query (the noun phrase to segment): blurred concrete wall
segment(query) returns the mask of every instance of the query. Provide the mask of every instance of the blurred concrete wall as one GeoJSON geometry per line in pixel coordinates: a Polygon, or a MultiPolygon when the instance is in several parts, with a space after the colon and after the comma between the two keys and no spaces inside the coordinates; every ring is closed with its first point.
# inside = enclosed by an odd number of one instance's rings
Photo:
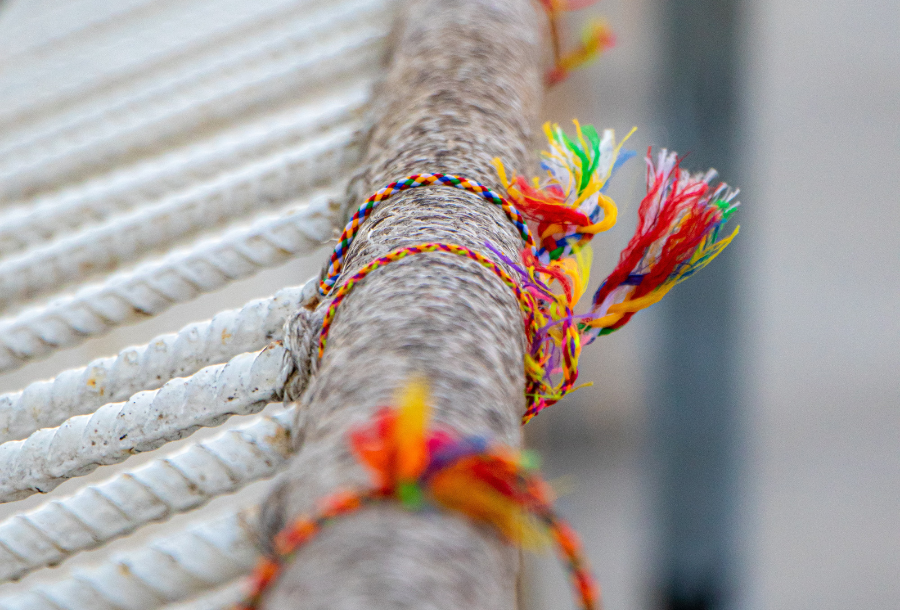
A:
{"type": "Polygon", "coordinates": [[[742,46],[746,49],[745,111],[747,223],[744,298],[749,305],[742,348],[747,375],[744,400],[750,425],[749,453],[744,464],[747,586],[746,608],[898,608],[900,602],[900,292],[900,3],[890,0],[856,3],[844,0],[808,3],[797,0],[748,1],[742,46]]]}
{"type": "MultiPolygon", "coordinates": [[[[710,162],[732,167],[742,188],[734,288],[739,297],[734,377],[739,385],[734,485],[736,576],[732,608],[900,608],[900,323],[898,319],[900,244],[900,176],[900,3],[883,0],[862,4],[833,0],[813,4],[796,0],[743,1],[738,21],[738,119],[728,136],[737,140],[733,159],[710,162]]],[[[672,322],[661,307],[640,315],[628,328],[587,350],[583,377],[600,381],[534,427],[534,438],[547,444],[548,468],[553,474],[573,473],[572,494],[561,500],[583,533],[603,586],[607,608],[658,608],[662,531],[653,507],[657,490],[647,407],[661,372],[659,349],[672,322]]],[[[630,120],[643,128],[637,144],[669,145],[676,132],[663,119],[670,110],[659,95],[665,58],[657,54],[669,23],[659,2],[610,2],[593,10],[608,15],[622,43],[598,63],[549,95],[546,113],[561,122],[574,113],[583,121],[620,128],[630,120]]],[[[559,601],[566,591],[559,572],[549,570],[534,609],[559,601]]],[[[626,184],[617,184],[616,198],[628,220],[636,200],[626,184]]],[[[595,272],[600,275],[610,262],[603,246],[595,272]]],[[[708,161],[703,151],[681,150],[708,161]]],[[[640,180],[637,175],[622,174],[623,182],[640,180]]]]}

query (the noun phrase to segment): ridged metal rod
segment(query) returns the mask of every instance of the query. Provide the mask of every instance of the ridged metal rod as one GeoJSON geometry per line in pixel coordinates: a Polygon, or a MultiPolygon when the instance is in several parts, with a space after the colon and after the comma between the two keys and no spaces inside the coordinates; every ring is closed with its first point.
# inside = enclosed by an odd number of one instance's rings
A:
{"type": "Polygon", "coordinates": [[[225,362],[238,354],[259,350],[271,341],[281,340],[284,324],[290,314],[300,308],[306,297],[316,290],[318,277],[314,277],[302,287],[285,288],[271,297],[250,301],[241,308],[221,312],[209,320],[187,325],[178,332],[158,336],[145,345],[128,347],[115,356],[96,359],[84,367],[65,371],[53,379],[34,382],[21,391],[0,395],[0,443],[26,438],[39,429],[58,426],[71,417],[91,413],[106,403],[124,401],[139,391],[154,390],[173,378],[191,375],[206,366],[225,362]]]}
{"type": "Polygon", "coordinates": [[[252,275],[262,269],[274,266],[296,255],[310,253],[331,238],[340,208],[338,190],[326,191],[313,196],[310,204],[282,215],[260,219],[249,227],[236,229],[217,239],[205,240],[191,249],[173,253],[161,260],[145,264],[132,271],[117,274],[102,283],[86,286],[73,295],[57,299],[45,306],[31,308],[11,317],[0,319],[0,372],[9,371],[61,349],[79,344],[90,337],[104,334],[115,327],[156,315],[177,303],[186,302],[235,280],[252,275]]]}
{"type": "Polygon", "coordinates": [[[82,180],[129,155],[139,156],[155,152],[172,138],[201,129],[206,123],[238,118],[256,105],[294,94],[301,87],[342,80],[341,75],[351,78],[377,65],[387,26],[378,19],[350,31],[333,34],[334,40],[261,64],[258,70],[237,74],[188,95],[161,99],[158,104],[138,110],[132,109],[92,125],[90,130],[77,139],[51,139],[44,145],[36,145],[7,156],[6,163],[0,162],[0,199],[10,200],[39,193],[69,181],[82,180]]]}
{"type": "Polygon", "coordinates": [[[155,610],[167,604],[178,602],[228,583],[250,571],[258,559],[256,510],[247,509],[229,516],[191,527],[135,550],[123,553],[101,566],[77,571],[70,577],[55,583],[38,586],[25,593],[0,598],[0,610],[155,610]]]}
{"type": "Polygon", "coordinates": [[[351,123],[337,127],[308,141],[175,195],[67,236],[45,247],[36,248],[0,261],[0,310],[32,301],[40,297],[61,292],[70,285],[94,278],[183,243],[199,233],[212,230],[251,214],[269,210],[290,200],[295,193],[322,186],[351,167],[355,157],[351,149],[359,125],[351,123]]]}
{"type": "Polygon", "coordinates": [[[232,172],[265,157],[288,149],[305,139],[316,137],[321,132],[338,125],[350,123],[361,115],[367,104],[370,94],[370,80],[362,78],[354,83],[347,83],[346,89],[309,97],[296,107],[239,126],[216,137],[148,159],[37,199],[33,203],[10,207],[0,215],[0,256],[5,256],[51,240],[90,224],[104,222],[114,215],[123,213],[228,172],[232,172]]]}
{"type": "Polygon", "coordinates": [[[47,493],[68,479],[86,475],[100,466],[119,463],[136,453],[154,450],[167,443],[185,438],[201,427],[217,426],[233,415],[245,415],[257,412],[269,403],[281,400],[287,376],[293,371],[293,361],[285,348],[277,341],[259,352],[242,354],[231,359],[228,363],[210,366],[189,377],[170,380],[158,390],[139,392],[123,403],[109,403],[91,414],[72,417],[58,427],[41,429],[24,440],[0,444],[0,470],[5,476],[0,482],[0,503],[18,500],[37,493],[47,493]]]}
{"type": "Polygon", "coordinates": [[[167,519],[176,514],[196,509],[215,497],[233,492],[254,481],[273,476],[291,455],[291,425],[295,412],[290,409],[273,416],[260,416],[250,424],[196,444],[167,457],[155,460],[133,471],[120,474],[105,482],[87,487],[64,499],[49,502],[32,511],[9,518],[0,524],[0,582],[18,579],[35,570],[54,565],[77,553],[101,546],[116,538],[124,536],[149,523],[167,519]]]}

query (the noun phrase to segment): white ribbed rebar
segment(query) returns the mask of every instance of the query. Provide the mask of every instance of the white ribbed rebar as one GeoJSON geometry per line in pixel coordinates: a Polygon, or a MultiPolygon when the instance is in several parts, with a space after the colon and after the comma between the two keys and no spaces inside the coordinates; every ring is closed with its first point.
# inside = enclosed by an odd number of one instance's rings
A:
{"type": "Polygon", "coordinates": [[[189,250],[174,253],[159,261],[145,264],[132,271],[113,276],[103,283],[85,287],[72,296],[62,297],[45,306],[31,308],[11,317],[0,319],[0,372],[12,370],[60,349],[76,345],[90,337],[104,334],[114,327],[156,315],[177,303],[190,300],[203,293],[214,290],[231,281],[251,275],[264,268],[271,267],[299,254],[310,253],[330,238],[340,210],[338,189],[314,196],[312,203],[293,212],[258,220],[250,228],[237,229],[218,239],[207,240],[189,250]]]}
{"type": "Polygon", "coordinates": [[[58,293],[68,286],[113,271],[134,261],[173,247],[200,233],[212,230],[249,214],[264,211],[283,204],[295,193],[319,186],[349,170],[356,156],[350,148],[356,135],[358,123],[338,127],[290,149],[264,159],[151,205],[144,206],[46,246],[0,261],[0,310],[24,303],[45,295],[58,293]]]}
{"type": "MultiPolygon", "coordinates": [[[[141,90],[153,87],[201,64],[214,60],[221,52],[229,56],[234,48],[252,46],[257,37],[274,28],[297,12],[304,12],[329,0],[263,0],[236,5],[237,11],[229,11],[222,5],[220,18],[208,20],[200,27],[195,26],[183,34],[179,44],[172,44],[171,37],[162,44],[150,44],[143,48],[134,46],[135,38],[145,38],[153,23],[142,19],[121,29],[118,24],[110,24],[110,38],[106,43],[77,45],[69,49],[60,49],[41,59],[25,56],[32,61],[19,61],[2,69],[7,75],[0,76],[0,89],[8,88],[11,83],[8,74],[13,67],[23,73],[20,77],[32,77],[50,70],[75,73],[78,78],[36,90],[29,105],[21,105],[21,98],[13,97],[9,105],[0,107],[0,142],[19,141],[30,132],[45,132],[52,123],[66,122],[71,117],[118,98],[126,98],[141,90]],[[120,46],[114,57],[122,63],[118,66],[109,63],[109,43],[120,46]],[[77,68],[73,63],[73,54],[77,57],[77,68]]],[[[150,9],[160,13],[161,2],[157,0],[150,9]]],[[[179,11],[187,2],[176,0],[179,11]]],[[[190,26],[190,19],[180,19],[186,24],[190,26]]]]}
{"type": "Polygon", "coordinates": [[[86,367],[65,371],[53,379],[34,382],[21,391],[0,395],[0,443],[23,439],[42,428],[58,426],[70,417],[92,413],[104,404],[126,400],[137,392],[157,389],[170,379],[191,375],[207,366],[224,362],[241,353],[259,350],[273,340],[281,340],[285,320],[300,307],[311,287],[318,282],[317,276],[302,287],[285,288],[269,298],[253,300],[241,308],[221,312],[209,320],[190,324],[178,332],[159,336],[145,345],[126,348],[116,356],[96,359],[86,367]]]}
{"type": "Polygon", "coordinates": [[[76,571],[71,577],[56,583],[38,586],[25,593],[0,598],[0,610],[155,610],[167,604],[177,602],[224,585],[251,571],[259,556],[257,545],[257,512],[252,508],[232,515],[189,528],[175,535],[169,536],[136,550],[124,553],[97,568],[76,571]]]}
{"type": "Polygon", "coordinates": [[[29,149],[51,151],[63,143],[91,139],[100,124],[123,124],[129,114],[153,114],[159,106],[172,106],[172,101],[178,99],[203,98],[206,91],[228,88],[226,84],[252,80],[274,63],[287,61],[323,36],[320,30],[357,30],[361,21],[350,9],[365,7],[372,11],[372,0],[343,0],[347,8],[330,6],[320,0],[316,4],[305,2],[306,10],[298,10],[297,6],[267,27],[261,28],[248,39],[243,37],[228,44],[216,46],[211,53],[192,57],[189,62],[176,64],[160,74],[138,80],[129,87],[118,87],[112,96],[107,90],[94,97],[88,96],[34,124],[20,127],[18,133],[7,134],[0,138],[0,157],[6,165],[10,154],[21,155],[29,149]]]}
{"type": "Polygon", "coordinates": [[[0,98],[4,119],[29,114],[26,101],[30,101],[43,110],[51,110],[95,92],[109,89],[122,81],[137,79],[163,64],[197,52],[207,46],[218,46],[233,30],[269,13],[273,4],[284,4],[285,0],[258,0],[254,2],[242,2],[238,0],[168,0],[164,2],[156,1],[146,17],[120,22],[88,43],[56,49],[38,61],[19,61],[8,66],[0,83],[0,98]]]}
{"type": "Polygon", "coordinates": [[[234,607],[243,600],[248,589],[248,584],[246,579],[238,579],[233,582],[219,588],[209,593],[197,597],[197,598],[184,602],[166,605],[164,610],[233,610],[234,607]]]}
{"type": "Polygon", "coordinates": [[[185,149],[179,149],[91,181],[39,199],[33,204],[6,209],[0,217],[0,257],[19,251],[92,223],[98,223],[148,202],[280,151],[285,150],[334,126],[351,122],[361,115],[370,94],[369,81],[363,80],[339,92],[307,100],[300,106],[242,127],[185,149]]]}
{"type": "Polygon", "coordinates": [[[35,146],[11,155],[7,164],[0,168],[0,199],[12,199],[40,192],[62,182],[84,178],[114,161],[155,152],[170,140],[198,130],[207,124],[233,120],[263,104],[271,104],[273,99],[291,96],[319,82],[341,81],[340,75],[374,69],[380,57],[380,48],[386,34],[386,27],[379,19],[347,32],[331,33],[329,42],[264,63],[255,70],[236,74],[207,86],[202,82],[200,89],[189,95],[161,99],[155,106],[129,111],[95,124],[78,139],[52,139],[44,146],[35,146]]]}
{"type": "Polygon", "coordinates": [[[0,471],[5,475],[0,484],[0,503],[18,500],[36,493],[47,493],[66,480],[90,473],[99,466],[119,463],[135,453],[150,451],[168,442],[182,439],[202,427],[217,426],[233,415],[244,415],[257,412],[268,404],[281,399],[286,378],[293,369],[290,353],[277,341],[259,352],[240,354],[227,363],[207,367],[190,377],[170,380],[158,390],[139,392],[125,402],[105,405],[92,414],[72,417],[58,427],[39,430],[24,440],[0,444],[0,471]]]}
{"type": "Polygon", "coordinates": [[[197,508],[215,497],[233,492],[254,481],[273,476],[291,454],[291,424],[294,410],[290,409],[271,417],[261,416],[250,425],[227,432],[212,439],[195,444],[171,456],[153,461],[133,471],[119,475],[103,483],[85,488],[68,498],[50,502],[28,513],[14,516],[0,524],[0,583],[19,578],[37,569],[57,564],[73,554],[100,546],[111,540],[128,534],[146,524],[197,508]]]}
{"type": "Polygon", "coordinates": [[[0,65],[44,56],[52,47],[70,42],[84,34],[93,33],[104,24],[117,21],[159,0],[120,0],[114,3],[106,3],[99,6],[93,1],[93,6],[85,7],[91,0],[70,0],[55,10],[43,10],[34,11],[31,6],[21,12],[15,22],[16,27],[5,28],[0,65]]]}

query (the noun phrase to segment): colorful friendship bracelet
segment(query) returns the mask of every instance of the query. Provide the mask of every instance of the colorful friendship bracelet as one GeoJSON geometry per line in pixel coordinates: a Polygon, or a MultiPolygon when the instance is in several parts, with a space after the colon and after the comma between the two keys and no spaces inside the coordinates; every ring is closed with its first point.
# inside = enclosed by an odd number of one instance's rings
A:
{"type": "Polygon", "coordinates": [[[448,430],[429,429],[428,389],[423,381],[413,381],[402,390],[398,409],[382,408],[368,423],[353,430],[350,435],[351,449],[372,478],[373,487],[367,490],[338,492],[322,501],[316,513],[296,519],[273,539],[274,555],[261,560],[249,582],[249,593],[238,610],[256,610],[265,594],[297,552],[331,522],[369,506],[389,502],[398,502],[409,510],[420,511],[429,506],[460,513],[475,522],[489,525],[508,542],[520,546],[552,540],[566,565],[582,610],[593,610],[599,606],[599,590],[591,574],[577,535],[552,509],[550,488],[532,471],[534,462],[528,453],[520,453],[479,436],[462,437],[448,430]]]}
{"type": "Polygon", "coordinates": [[[390,184],[368,199],[349,223],[333,255],[329,274],[319,287],[325,293],[331,291],[338,278],[345,252],[362,223],[377,203],[402,190],[439,183],[470,190],[501,206],[520,228],[528,246],[521,251],[521,260],[513,260],[486,243],[487,248],[518,275],[517,281],[491,259],[460,245],[445,243],[428,243],[400,248],[367,264],[337,290],[326,314],[317,351],[321,359],[338,306],[358,282],[382,266],[422,252],[443,252],[471,258],[492,272],[514,290],[523,313],[527,344],[525,360],[527,406],[523,423],[575,389],[581,346],[623,327],[636,312],[659,301],[673,287],[709,263],[737,234],[719,240],[719,231],[738,205],[732,201],[736,193],[723,184],[710,187],[715,171],[693,176],[680,168],[677,154],[662,150],[655,164],[648,152],[647,194],[639,206],[639,224],[615,269],[601,285],[587,314],[573,313],[588,284],[592,257],[589,243],[596,234],[612,227],[617,219],[616,205],[604,192],[613,173],[629,155],[623,152],[610,129],[601,135],[591,126],[582,127],[576,122],[576,138],[570,138],[557,126],[545,126],[551,150],[542,153],[546,179],[529,182],[519,175],[508,180],[502,161],[496,160],[498,175],[514,205],[479,184],[461,177],[438,174],[415,176],[390,184]],[[541,239],[537,245],[531,239],[532,231],[541,239]]]}
{"type": "MultiPolygon", "coordinates": [[[[524,424],[540,411],[556,402],[573,388],[578,374],[577,366],[580,342],[576,329],[572,310],[565,305],[561,311],[562,343],[558,346],[554,336],[549,333],[547,309],[540,306],[541,297],[557,299],[546,285],[543,291],[522,289],[513,277],[494,261],[478,252],[460,245],[435,242],[399,248],[370,262],[340,286],[335,292],[324,317],[318,345],[318,358],[323,356],[331,327],[340,304],[356,285],[372,272],[392,262],[398,261],[412,255],[430,252],[443,252],[465,257],[475,261],[491,272],[512,289],[523,313],[527,346],[526,361],[526,396],[528,403],[523,419],[524,424]],[[563,363],[563,381],[554,387],[547,370],[556,368],[559,360],[563,363]]],[[[488,248],[500,255],[489,244],[488,248]]]]}
{"type": "Polygon", "coordinates": [[[478,195],[501,208],[516,227],[527,247],[534,247],[535,243],[524,218],[509,201],[478,182],[463,177],[438,173],[419,175],[413,175],[391,183],[367,198],[346,225],[330,258],[329,266],[325,278],[320,282],[319,290],[321,295],[327,296],[339,277],[347,250],[360,229],[361,225],[381,202],[400,192],[414,188],[432,186],[447,186],[469,191],[478,195]]]}

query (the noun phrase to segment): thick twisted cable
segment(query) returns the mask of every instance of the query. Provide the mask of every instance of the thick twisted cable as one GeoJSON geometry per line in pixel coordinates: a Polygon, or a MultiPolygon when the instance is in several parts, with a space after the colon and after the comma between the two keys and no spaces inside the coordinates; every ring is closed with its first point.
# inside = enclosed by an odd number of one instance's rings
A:
{"type": "MultiPolygon", "coordinates": [[[[524,289],[501,267],[494,261],[475,251],[460,245],[436,242],[431,242],[397,249],[368,263],[336,290],[325,314],[319,338],[317,355],[319,359],[323,357],[329,333],[339,306],[352,289],[370,273],[390,263],[401,260],[411,255],[429,252],[444,252],[465,257],[477,262],[493,273],[513,290],[523,314],[526,337],[530,358],[542,359],[542,342],[538,340],[542,330],[536,313],[540,308],[540,304],[532,294],[524,289]]],[[[578,368],[579,339],[571,318],[573,314],[570,309],[566,308],[569,323],[564,325],[564,334],[560,346],[562,353],[564,380],[555,388],[545,378],[545,371],[533,369],[526,364],[526,385],[525,392],[528,405],[522,419],[524,425],[542,410],[558,401],[561,397],[571,391],[577,378],[578,368]]]]}
{"type": "Polygon", "coordinates": [[[436,185],[458,188],[479,195],[491,203],[500,207],[516,227],[528,247],[535,248],[535,242],[529,230],[525,219],[509,201],[481,184],[463,177],[438,173],[422,175],[411,175],[399,181],[393,182],[370,196],[353,215],[345,227],[331,256],[327,273],[320,285],[320,294],[327,295],[339,278],[346,253],[362,224],[380,203],[397,193],[414,188],[436,185]]]}
{"type": "Polygon", "coordinates": [[[64,499],[49,502],[30,512],[12,517],[0,524],[0,582],[18,579],[35,570],[57,564],[76,553],[95,548],[131,532],[147,524],[198,508],[215,497],[236,491],[249,483],[275,475],[291,454],[291,427],[294,411],[289,409],[272,416],[259,416],[253,423],[192,445],[168,457],[155,460],[133,471],[121,474],[103,483],[87,487],[64,499]]]}
{"type": "Polygon", "coordinates": [[[158,261],[147,263],[132,271],[120,273],[103,282],[85,287],[73,295],[59,298],[42,307],[34,307],[0,321],[0,372],[12,370],[60,349],[76,345],[90,337],[103,334],[115,327],[156,315],[177,303],[185,302],[237,279],[249,276],[264,268],[272,267],[296,255],[310,253],[330,238],[338,206],[330,202],[339,198],[337,189],[312,196],[310,204],[282,215],[260,219],[249,227],[228,232],[221,238],[207,240],[188,250],[174,253],[158,261]]]}
{"type": "MultiPolygon", "coordinates": [[[[73,232],[86,224],[104,222],[114,215],[123,213],[238,168],[280,151],[290,150],[305,139],[319,138],[326,130],[352,123],[364,108],[370,95],[368,79],[348,84],[341,92],[317,97],[289,111],[266,117],[192,146],[175,150],[89,181],[40,198],[30,204],[9,208],[0,217],[0,256],[4,256],[73,232]]],[[[265,195],[271,189],[265,188],[260,194],[265,195]]]]}
{"type": "Polygon", "coordinates": [[[318,344],[318,359],[323,357],[329,333],[339,306],[356,285],[372,272],[392,262],[398,261],[412,255],[431,252],[443,252],[465,257],[477,262],[496,276],[513,291],[525,317],[526,333],[535,328],[533,312],[535,304],[530,294],[522,290],[516,281],[501,267],[494,261],[478,252],[460,245],[436,242],[432,242],[397,249],[370,262],[342,284],[335,292],[324,317],[318,344]]]}
{"type": "Polygon", "coordinates": [[[34,145],[9,158],[9,162],[0,165],[0,198],[15,198],[46,190],[46,185],[82,179],[105,168],[123,156],[157,148],[168,139],[201,129],[213,117],[217,120],[236,119],[259,104],[269,103],[276,98],[282,99],[303,85],[312,86],[312,81],[330,82],[340,78],[341,73],[352,74],[377,62],[380,56],[379,50],[384,40],[386,26],[378,18],[349,31],[336,34],[337,42],[265,64],[259,73],[242,78],[232,77],[220,86],[202,90],[195,96],[165,100],[155,107],[124,113],[118,120],[94,124],[89,134],[79,139],[50,139],[49,146],[34,145]],[[210,108],[215,108],[215,117],[210,116],[210,108]]]}
{"type": "Polygon", "coordinates": [[[278,341],[259,352],[242,354],[223,364],[207,367],[190,377],[173,379],[157,390],[140,392],[125,402],[105,405],[92,414],[71,417],[59,427],[41,429],[24,440],[0,444],[0,472],[5,473],[0,485],[0,502],[15,501],[36,493],[47,493],[68,479],[88,474],[100,466],[118,463],[136,453],[154,450],[168,442],[182,439],[202,427],[217,426],[233,415],[245,415],[257,412],[269,403],[281,400],[286,379],[293,368],[290,354],[278,341]]]}
{"type": "MultiPolygon", "coordinates": [[[[92,413],[104,404],[123,401],[140,391],[155,390],[171,379],[192,375],[204,367],[224,362],[239,354],[259,350],[273,340],[281,340],[284,323],[290,315],[301,307],[308,287],[285,288],[271,297],[250,301],[241,308],[220,312],[210,320],[189,324],[178,332],[158,336],[145,345],[128,347],[115,356],[96,359],[85,367],[66,371],[53,379],[34,382],[21,391],[0,395],[0,443],[23,439],[42,428],[58,426],[70,417],[92,413]]],[[[319,278],[313,278],[308,285],[314,290],[319,278]]]]}
{"type": "Polygon", "coordinates": [[[258,537],[257,510],[247,509],[216,520],[193,525],[174,535],[166,536],[138,549],[122,553],[98,567],[78,570],[70,577],[54,583],[37,586],[22,594],[0,597],[0,610],[153,610],[217,588],[251,571],[260,554],[256,545],[258,537]]]}
{"type": "Polygon", "coordinates": [[[236,219],[281,205],[295,193],[322,186],[334,176],[344,173],[356,158],[355,150],[350,150],[358,125],[351,124],[339,127],[316,138],[203,184],[149,206],[145,206],[63,238],[45,247],[30,250],[0,262],[0,310],[58,292],[68,286],[114,270],[127,264],[173,247],[202,232],[212,230],[236,219]]]}

